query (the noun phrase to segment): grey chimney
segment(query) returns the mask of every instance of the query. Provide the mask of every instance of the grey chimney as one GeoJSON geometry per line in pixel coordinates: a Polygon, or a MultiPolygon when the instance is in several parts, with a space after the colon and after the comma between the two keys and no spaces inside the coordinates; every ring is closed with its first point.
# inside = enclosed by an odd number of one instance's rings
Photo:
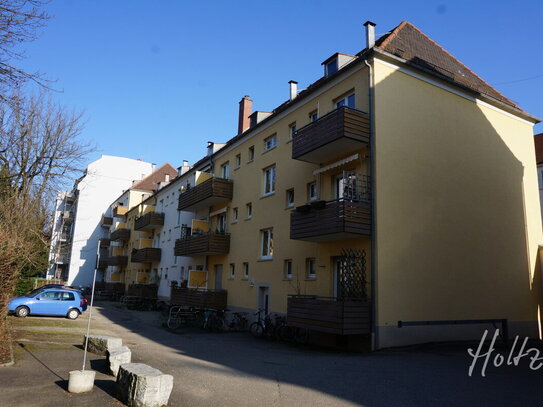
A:
{"type": "Polygon", "coordinates": [[[365,28],[366,28],[365,32],[366,36],[366,48],[368,49],[372,48],[375,44],[375,28],[376,24],[368,20],[364,24],[365,28]]]}
{"type": "Polygon", "coordinates": [[[298,91],[297,93],[297,88],[298,82],[294,81],[290,80],[292,81],[289,81],[290,87],[290,100],[292,100],[295,98],[296,98],[298,91]]]}

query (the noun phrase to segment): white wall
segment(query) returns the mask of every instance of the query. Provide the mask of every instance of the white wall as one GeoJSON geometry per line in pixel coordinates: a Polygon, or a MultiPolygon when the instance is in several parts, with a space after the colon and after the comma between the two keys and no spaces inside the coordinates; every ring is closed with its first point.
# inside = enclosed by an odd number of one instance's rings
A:
{"type": "Polygon", "coordinates": [[[77,210],[74,225],[68,284],[88,286],[92,284],[92,279],[96,263],[98,240],[107,235],[107,230],[100,226],[101,217],[114,199],[131,186],[134,180],[139,180],[151,173],[154,165],[143,161],[120,157],[110,156],[103,156],[87,166],[87,173],[78,184],[79,196],[77,202],[77,210]]]}
{"type": "Polygon", "coordinates": [[[153,247],[157,247],[161,248],[161,262],[153,264],[153,270],[156,270],[159,278],[159,285],[158,296],[162,299],[169,299],[170,295],[170,283],[175,280],[179,285],[183,279],[188,278],[188,270],[189,266],[196,269],[196,265],[205,265],[205,256],[197,257],[192,257],[174,256],[174,252],[175,240],[180,238],[181,232],[181,225],[186,224],[190,226],[194,216],[193,212],[177,211],[179,192],[179,188],[189,180],[190,184],[194,186],[194,173],[180,178],[169,185],[165,189],[158,191],[156,197],[157,201],[157,212],[163,212],[165,215],[164,226],[155,230],[155,234],[153,247]]]}

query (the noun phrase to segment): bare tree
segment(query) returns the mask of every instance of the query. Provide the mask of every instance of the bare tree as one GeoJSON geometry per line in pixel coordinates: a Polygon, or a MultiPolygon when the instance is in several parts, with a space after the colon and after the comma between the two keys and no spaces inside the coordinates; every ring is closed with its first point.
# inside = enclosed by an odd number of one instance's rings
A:
{"type": "Polygon", "coordinates": [[[19,46],[23,43],[30,42],[36,39],[39,29],[44,26],[49,17],[41,8],[48,1],[36,0],[0,0],[0,91],[1,89],[0,98],[5,100],[5,96],[8,90],[19,86],[23,83],[30,80],[43,85],[46,81],[42,75],[38,72],[29,73],[15,66],[14,62],[24,58],[24,53],[19,46]]]}
{"type": "Polygon", "coordinates": [[[10,103],[0,103],[0,365],[10,358],[10,345],[6,319],[6,306],[21,269],[40,262],[38,246],[48,245],[44,231],[48,222],[52,193],[62,187],[81,169],[85,158],[93,149],[90,145],[81,141],[79,137],[82,129],[81,114],[76,112],[70,112],[54,103],[43,93],[37,96],[24,97],[19,94],[10,98],[10,103]]]}

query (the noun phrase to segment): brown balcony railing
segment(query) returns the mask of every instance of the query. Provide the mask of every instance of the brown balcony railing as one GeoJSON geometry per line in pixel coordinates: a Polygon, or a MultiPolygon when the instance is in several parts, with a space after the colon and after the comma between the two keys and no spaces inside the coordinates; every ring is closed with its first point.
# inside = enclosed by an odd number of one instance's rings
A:
{"type": "Polygon", "coordinates": [[[101,258],[98,260],[97,269],[102,271],[106,269],[109,264],[108,263],[108,258],[101,258]]]}
{"type": "Polygon", "coordinates": [[[110,240],[113,241],[128,241],[130,237],[130,230],[125,228],[119,228],[121,229],[117,229],[110,234],[110,240]]]}
{"type": "Polygon", "coordinates": [[[176,240],[174,251],[175,256],[188,256],[209,255],[226,254],[229,252],[230,242],[230,234],[208,233],[204,233],[202,234],[190,235],[185,238],[176,240]]]}
{"type": "Polygon", "coordinates": [[[113,218],[112,217],[102,216],[101,222],[101,226],[104,227],[108,227],[112,226],[113,222],[113,218]]]}
{"type": "Polygon", "coordinates": [[[111,242],[109,238],[100,238],[99,241],[99,247],[109,247],[111,242]]]}
{"type": "Polygon", "coordinates": [[[371,205],[369,201],[363,201],[359,202],[340,199],[331,201],[319,201],[306,205],[298,207],[291,212],[290,231],[290,239],[313,241],[328,241],[363,236],[371,236],[371,205]]]}
{"type": "Polygon", "coordinates": [[[367,113],[343,106],[323,116],[317,120],[299,129],[293,137],[292,146],[292,158],[313,163],[319,164],[333,160],[344,156],[363,147],[363,145],[369,141],[369,118],[367,113]]]}
{"type": "Polygon", "coordinates": [[[322,332],[341,335],[366,334],[370,333],[371,325],[371,302],[367,299],[344,299],[333,297],[325,297],[298,295],[292,295],[288,297],[287,308],[287,322],[289,326],[297,327],[322,332]]]}
{"type": "Polygon", "coordinates": [[[131,262],[138,263],[146,263],[159,262],[161,258],[161,248],[143,248],[141,249],[134,249],[131,254],[131,262]]]}
{"type": "Polygon", "coordinates": [[[154,212],[149,212],[137,218],[136,217],[134,229],[137,230],[151,230],[157,227],[164,225],[164,213],[159,213],[152,211],[154,212]]]}
{"type": "Polygon", "coordinates": [[[110,256],[108,259],[108,265],[111,266],[127,266],[128,262],[128,256],[120,255],[113,255],[115,256],[110,256]]]}
{"type": "Polygon", "coordinates": [[[191,188],[180,194],[179,198],[178,209],[181,210],[193,210],[199,208],[208,207],[221,202],[226,202],[232,200],[233,190],[233,181],[226,179],[213,177],[191,188]]]}
{"type": "Polygon", "coordinates": [[[227,304],[227,290],[222,290],[194,289],[175,287],[171,287],[171,296],[170,301],[171,305],[178,305],[199,308],[222,310],[226,308],[227,304]]]}

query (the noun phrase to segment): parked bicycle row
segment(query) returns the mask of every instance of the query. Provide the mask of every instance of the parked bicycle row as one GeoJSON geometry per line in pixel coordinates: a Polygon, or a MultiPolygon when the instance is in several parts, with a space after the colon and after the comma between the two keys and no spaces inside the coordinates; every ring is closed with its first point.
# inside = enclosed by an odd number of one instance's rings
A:
{"type": "Polygon", "coordinates": [[[184,327],[196,327],[214,332],[243,332],[248,330],[254,337],[286,341],[300,343],[307,343],[308,335],[308,330],[306,329],[289,326],[285,316],[278,314],[265,314],[264,310],[260,309],[254,314],[254,321],[249,325],[248,312],[236,312],[230,313],[225,310],[206,309],[184,306],[171,306],[168,311],[166,325],[169,329],[174,330],[184,327]]]}

